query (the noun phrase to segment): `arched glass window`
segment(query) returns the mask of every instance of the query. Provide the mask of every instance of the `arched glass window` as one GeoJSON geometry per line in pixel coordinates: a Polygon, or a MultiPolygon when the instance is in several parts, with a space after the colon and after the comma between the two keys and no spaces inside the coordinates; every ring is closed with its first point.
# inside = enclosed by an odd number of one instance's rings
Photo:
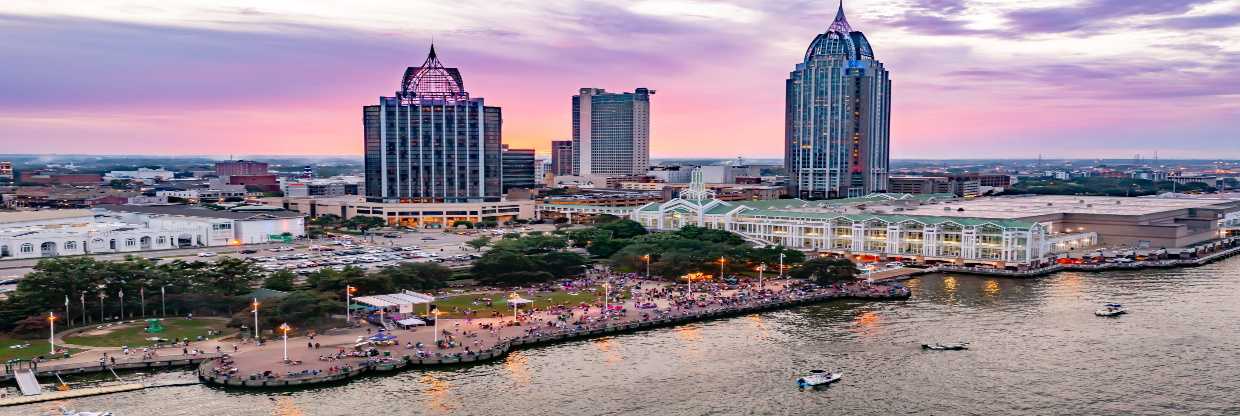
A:
{"type": "Polygon", "coordinates": [[[33,251],[33,245],[30,243],[26,243],[21,245],[20,249],[21,253],[32,253],[33,251]]]}

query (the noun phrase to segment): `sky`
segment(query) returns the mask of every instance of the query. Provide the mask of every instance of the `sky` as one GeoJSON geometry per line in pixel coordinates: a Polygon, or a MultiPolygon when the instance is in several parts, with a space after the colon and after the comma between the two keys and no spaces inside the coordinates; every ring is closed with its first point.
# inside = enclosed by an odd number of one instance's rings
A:
{"type": "MultiPolygon", "coordinates": [[[[469,94],[504,109],[503,140],[509,145],[547,152],[551,140],[571,137],[571,96],[583,86],[622,91],[652,88],[651,145],[652,157],[780,157],[783,152],[784,82],[814,37],[828,28],[838,5],[835,1],[769,0],[704,1],[693,0],[578,1],[546,0],[431,1],[189,0],[125,1],[5,0],[0,21],[0,153],[216,155],[361,155],[361,108],[397,91],[405,67],[422,64],[432,40],[443,64],[460,69],[469,94]]],[[[892,153],[894,158],[1059,158],[1126,157],[1240,158],[1240,0],[846,0],[844,7],[851,27],[864,32],[891,75],[893,84],[892,153]]]]}

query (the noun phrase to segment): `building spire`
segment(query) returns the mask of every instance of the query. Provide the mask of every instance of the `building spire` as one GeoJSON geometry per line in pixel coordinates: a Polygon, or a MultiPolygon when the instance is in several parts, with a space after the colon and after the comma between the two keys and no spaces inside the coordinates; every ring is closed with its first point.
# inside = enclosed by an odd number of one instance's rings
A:
{"type": "Polygon", "coordinates": [[[847,34],[853,31],[846,19],[843,7],[843,0],[840,0],[836,15],[828,30],[828,33],[832,31],[847,34]]]}

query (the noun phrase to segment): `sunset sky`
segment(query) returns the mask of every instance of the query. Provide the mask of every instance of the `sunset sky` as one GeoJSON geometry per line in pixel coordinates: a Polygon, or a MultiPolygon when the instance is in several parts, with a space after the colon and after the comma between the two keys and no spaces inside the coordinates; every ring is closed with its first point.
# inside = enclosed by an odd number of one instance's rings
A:
{"type": "MultiPolygon", "coordinates": [[[[783,150],[784,81],[815,35],[828,28],[837,2],[765,0],[718,2],[690,0],[602,1],[302,1],[108,1],[6,0],[0,16],[0,153],[361,155],[361,107],[397,90],[405,67],[422,63],[432,38],[443,64],[461,69],[468,92],[504,109],[504,142],[545,152],[551,140],[571,137],[570,97],[581,86],[629,91],[644,86],[658,91],[652,99],[652,157],[780,157],[783,150]]],[[[1201,158],[1240,158],[1240,2],[1233,0],[906,0],[847,0],[844,6],[852,27],[865,33],[893,79],[892,154],[898,158],[1065,157],[1130,157],[1135,154],[1201,158]]]]}

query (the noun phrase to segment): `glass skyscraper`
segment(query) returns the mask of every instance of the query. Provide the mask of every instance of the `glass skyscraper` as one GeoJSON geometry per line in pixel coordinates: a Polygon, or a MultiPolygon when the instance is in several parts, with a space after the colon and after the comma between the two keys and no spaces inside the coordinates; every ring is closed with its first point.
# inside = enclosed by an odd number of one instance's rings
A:
{"type": "Polygon", "coordinates": [[[409,67],[404,74],[401,90],[392,97],[380,97],[378,105],[365,106],[363,110],[366,198],[373,202],[464,202],[499,201],[501,194],[501,137],[502,117],[500,107],[485,106],[482,98],[471,98],[463,87],[463,81],[458,68],[445,68],[438,59],[433,45],[426,60],[420,67],[409,67]]]}
{"type": "Polygon", "coordinates": [[[646,174],[649,168],[649,144],[650,96],[656,91],[638,87],[633,93],[607,93],[604,89],[582,88],[572,99],[572,121],[573,145],[572,169],[574,175],[598,175],[612,177],[646,174]]]}
{"type": "Polygon", "coordinates": [[[855,197],[886,190],[889,168],[891,93],[891,83],[883,64],[875,58],[872,48],[862,32],[853,30],[847,22],[841,5],[834,20],[826,32],[817,36],[806,51],[803,62],[797,64],[786,82],[785,160],[791,196],[808,199],[855,197]]]}

